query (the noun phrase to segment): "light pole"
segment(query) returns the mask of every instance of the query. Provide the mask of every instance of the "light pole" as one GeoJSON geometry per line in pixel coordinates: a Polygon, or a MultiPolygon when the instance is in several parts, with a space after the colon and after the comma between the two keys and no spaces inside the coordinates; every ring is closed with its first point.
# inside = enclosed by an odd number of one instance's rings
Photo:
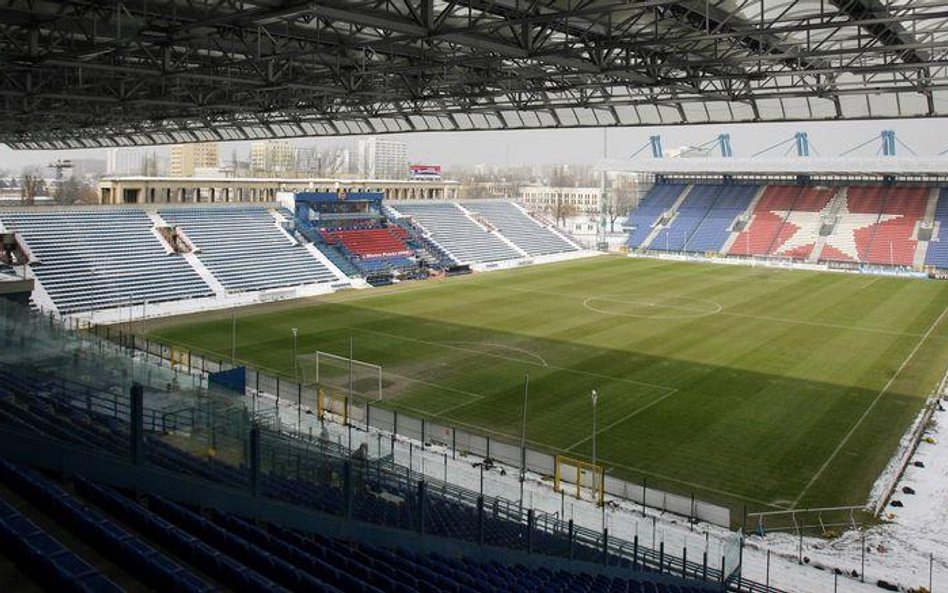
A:
{"type": "Polygon", "coordinates": [[[294,380],[299,384],[298,367],[298,328],[294,327],[290,329],[293,336],[293,358],[294,380]]]}
{"type": "Polygon", "coordinates": [[[600,504],[600,497],[596,490],[596,480],[597,464],[596,450],[597,418],[597,404],[599,397],[598,391],[594,388],[591,392],[591,398],[593,410],[592,437],[592,483],[594,496],[596,499],[596,505],[600,504]]]}
{"type": "Polygon", "coordinates": [[[298,328],[294,327],[291,330],[293,337],[293,361],[294,379],[297,384],[297,392],[298,396],[297,409],[298,422],[297,423],[297,433],[301,432],[301,404],[302,390],[300,384],[298,365],[298,350],[297,346],[298,340],[298,328]]]}

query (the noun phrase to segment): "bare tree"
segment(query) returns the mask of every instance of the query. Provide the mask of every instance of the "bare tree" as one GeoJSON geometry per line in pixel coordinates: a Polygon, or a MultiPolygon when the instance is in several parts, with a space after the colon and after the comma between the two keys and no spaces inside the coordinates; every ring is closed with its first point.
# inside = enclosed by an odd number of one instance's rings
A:
{"type": "Polygon", "coordinates": [[[576,215],[577,210],[575,205],[565,200],[561,196],[557,196],[555,202],[549,206],[549,213],[554,218],[556,225],[565,226],[567,219],[576,215]]]}
{"type": "Polygon", "coordinates": [[[614,187],[609,191],[606,203],[606,213],[608,217],[610,225],[610,232],[614,233],[616,220],[627,215],[637,204],[637,192],[634,182],[630,180],[622,180],[614,187]]]}
{"type": "Polygon", "coordinates": [[[37,196],[43,190],[45,183],[40,170],[36,167],[31,167],[24,170],[21,182],[21,203],[25,205],[33,205],[37,196]]]}
{"type": "Polygon", "coordinates": [[[57,203],[66,205],[77,204],[91,204],[97,202],[97,192],[91,183],[78,179],[75,177],[70,177],[61,182],[55,196],[57,203]]]}

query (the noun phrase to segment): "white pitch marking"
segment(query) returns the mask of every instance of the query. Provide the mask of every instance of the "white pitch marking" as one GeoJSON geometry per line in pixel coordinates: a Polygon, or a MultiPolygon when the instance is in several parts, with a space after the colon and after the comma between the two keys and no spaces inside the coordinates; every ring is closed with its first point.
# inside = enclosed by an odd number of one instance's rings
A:
{"type": "Polygon", "coordinates": [[[947,306],[925,332],[912,350],[863,413],[846,434],[831,454],[814,475],[793,502],[791,509],[796,508],[798,503],[836,457],[848,441],[895,381],[903,370],[918,351],[936,327],[948,312],[947,306]]]}
{"type": "Polygon", "coordinates": [[[528,350],[503,344],[492,342],[460,341],[440,341],[444,344],[454,344],[478,346],[487,346],[504,349],[525,354],[534,358],[540,362],[545,367],[549,367],[549,365],[545,359],[540,355],[528,350]]]}
{"type": "MultiPolygon", "coordinates": [[[[612,428],[658,404],[675,394],[680,390],[674,389],[655,400],[608,424],[598,429],[597,434],[607,431],[612,428]]],[[[570,451],[582,444],[592,439],[592,436],[588,436],[565,448],[566,451],[570,451]]]]}

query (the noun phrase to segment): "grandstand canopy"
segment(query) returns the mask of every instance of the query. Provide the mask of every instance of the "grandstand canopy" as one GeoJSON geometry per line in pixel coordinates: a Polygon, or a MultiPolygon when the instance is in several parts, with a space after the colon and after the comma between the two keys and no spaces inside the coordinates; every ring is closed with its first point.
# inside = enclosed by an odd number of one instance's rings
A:
{"type": "Polygon", "coordinates": [[[892,177],[944,179],[948,178],[948,157],[877,157],[871,158],[845,157],[735,158],[702,157],[698,158],[676,158],[604,159],[595,166],[600,171],[674,175],[749,176],[785,176],[816,175],[823,178],[832,177],[850,178],[859,176],[872,177],[892,177]]]}
{"type": "Polygon", "coordinates": [[[922,117],[945,115],[948,105],[946,62],[948,3],[944,0],[692,0],[677,2],[658,0],[469,0],[460,2],[436,0],[224,0],[216,3],[181,0],[120,0],[108,3],[79,0],[8,0],[0,9],[0,142],[19,149],[82,148],[258,138],[408,132],[922,117]]]}

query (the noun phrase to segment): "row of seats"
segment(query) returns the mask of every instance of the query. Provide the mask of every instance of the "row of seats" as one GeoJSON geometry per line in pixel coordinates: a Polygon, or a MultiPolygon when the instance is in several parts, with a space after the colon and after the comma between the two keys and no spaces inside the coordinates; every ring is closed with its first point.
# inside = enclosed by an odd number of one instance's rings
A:
{"type": "MultiPolygon", "coordinates": [[[[913,266],[919,259],[918,231],[929,207],[929,189],[925,187],[899,186],[853,186],[846,188],[812,187],[793,185],[773,185],[766,188],[752,210],[747,211],[756,191],[755,186],[729,185],[693,185],[675,213],[671,224],[660,229],[647,246],[643,244],[662,214],[667,213],[683,189],[680,184],[662,183],[653,187],[637,209],[631,213],[626,225],[632,227],[627,244],[632,248],[642,247],[679,252],[722,252],[732,236],[731,229],[743,215],[748,219],[743,229],[734,235],[726,254],[738,256],[778,256],[817,261],[839,261],[898,266],[913,266]]],[[[935,208],[935,229],[925,259],[927,265],[948,266],[948,247],[943,247],[940,224],[946,208],[935,208]]]]}
{"type": "Polygon", "coordinates": [[[323,236],[326,242],[330,244],[338,242],[345,246],[347,250],[357,257],[366,258],[400,255],[406,256],[412,253],[398,232],[404,233],[404,230],[397,227],[384,227],[378,228],[347,230],[323,231],[323,236]]]}
{"type": "Polygon", "coordinates": [[[19,568],[47,590],[68,593],[122,593],[122,589],[91,565],[31,521],[12,505],[0,498],[0,553],[16,563],[19,568]]]}
{"type": "Polygon", "coordinates": [[[628,246],[633,249],[641,247],[662,215],[669,211],[673,206],[687,186],[683,184],[667,183],[654,185],[643,198],[637,208],[631,212],[624,225],[630,229],[630,236],[627,242],[628,246]]]}
{"type": "Polygon", "coordinates": [[[160,210],[159,215],[169,223],[181,227],[200,252],[198,258],[228,291],[247,291],[332,282],[337,279],[332,272],[302,246],[294,242],[276,226],[276,220],[267,208],[185,208],[160,210]]]}
{"type": "Polygon", "coordinates": [[[660,230],[654,238],[646,247],[650,249],[679,252],[719,252],[730,235],[730,229],[738,217],[746,210],[757,191],[758,186],[750,185],[715,185],[699,184],[693,186],[679,206],[671,223],[660,230]]]}
{"type": "Polygon", "coordinates": [[[160,551],[129,532],[96,510],[84,505],[61,487],[45,479],[35,472],[0,460],[0,478],[7,487],[11,488],[73,532],[81,535],[83,541],[122,566],[127,571],[139,576],[153,588],[176,593],[203,593],[213,591],[213,587],[160,551]]]}
{"type": "Polygon", "coordinates": [[[476,263],[516,259],[523,256],[494,234],[478,225],[454,203],[440,202],[411,202],[391,204],[391,207],[398,213],[411,216],[415,222],[427,231],[431,240],[449,253],[458,263],[476,263]]]}
{"type": "Polygon", "coordinates": [[[559,235],[541,224],[516,205],[510,202],[487,201],[463,202],[463,207],[476,214],[500,232],[508,239],[530,255],[536,256],[576,251],[577,247],[565,240],[559,235]]]}
{"type": "Polygon", "coordinates": [[[948,269],[948,188],[944,188],[939,191],[938,201],[934,213],[934,219],[935,227],[926,253],[925,264],[941,268],[948,269]]]}
{"type": "MultiPolygon", "coordinates": [[[[343,593],[501,593],[513,590],[536,593],[553,593],[605,591],[611,593],[698,593],[712,590],[706,585],[643,572],[610,577],[573,570],[540,568],[433,553],[419,553],[396,547],[387,548],[363,542],[347,541],[251,521],[223,511],[209,509],[204,512],[149,494],[143,502],[81,477],[74,478],[75,492],[90,504],[86,504],[39,473],[0,461],[0,480],[31,500],[97,549],[120,561],[125,572],[162,591],[195,592],[216,590],[217,584],[241,591],[343,593]],[[211,583],[196,575],[184,566],[198,566],[211,583]],[[144,541],[145,537],[163,547],[161,552],[144,541]],[[129,528],[118,527],[117,520],[129,528]]],[[[85,586],[56,590],[109,592],[122,590],[77,556],[65,549],[87,570],[76,581],[85,586]]],[[[0,501],[0,530],[5,526],[5,518],[18,512],[0,501]]]]}
{"type": "Polygon", "coordinates": [[[7,211],[0,213],[0,219],[7,230],[18,232],[40,262],[32,266],[37,279],[61,312],[65,314],[83,311],[212,296],[211,288],[181,256],[167,253],[160,239],[151,230],[154,225],[143,210],[101,208],[93,209],[7,211]]]}

